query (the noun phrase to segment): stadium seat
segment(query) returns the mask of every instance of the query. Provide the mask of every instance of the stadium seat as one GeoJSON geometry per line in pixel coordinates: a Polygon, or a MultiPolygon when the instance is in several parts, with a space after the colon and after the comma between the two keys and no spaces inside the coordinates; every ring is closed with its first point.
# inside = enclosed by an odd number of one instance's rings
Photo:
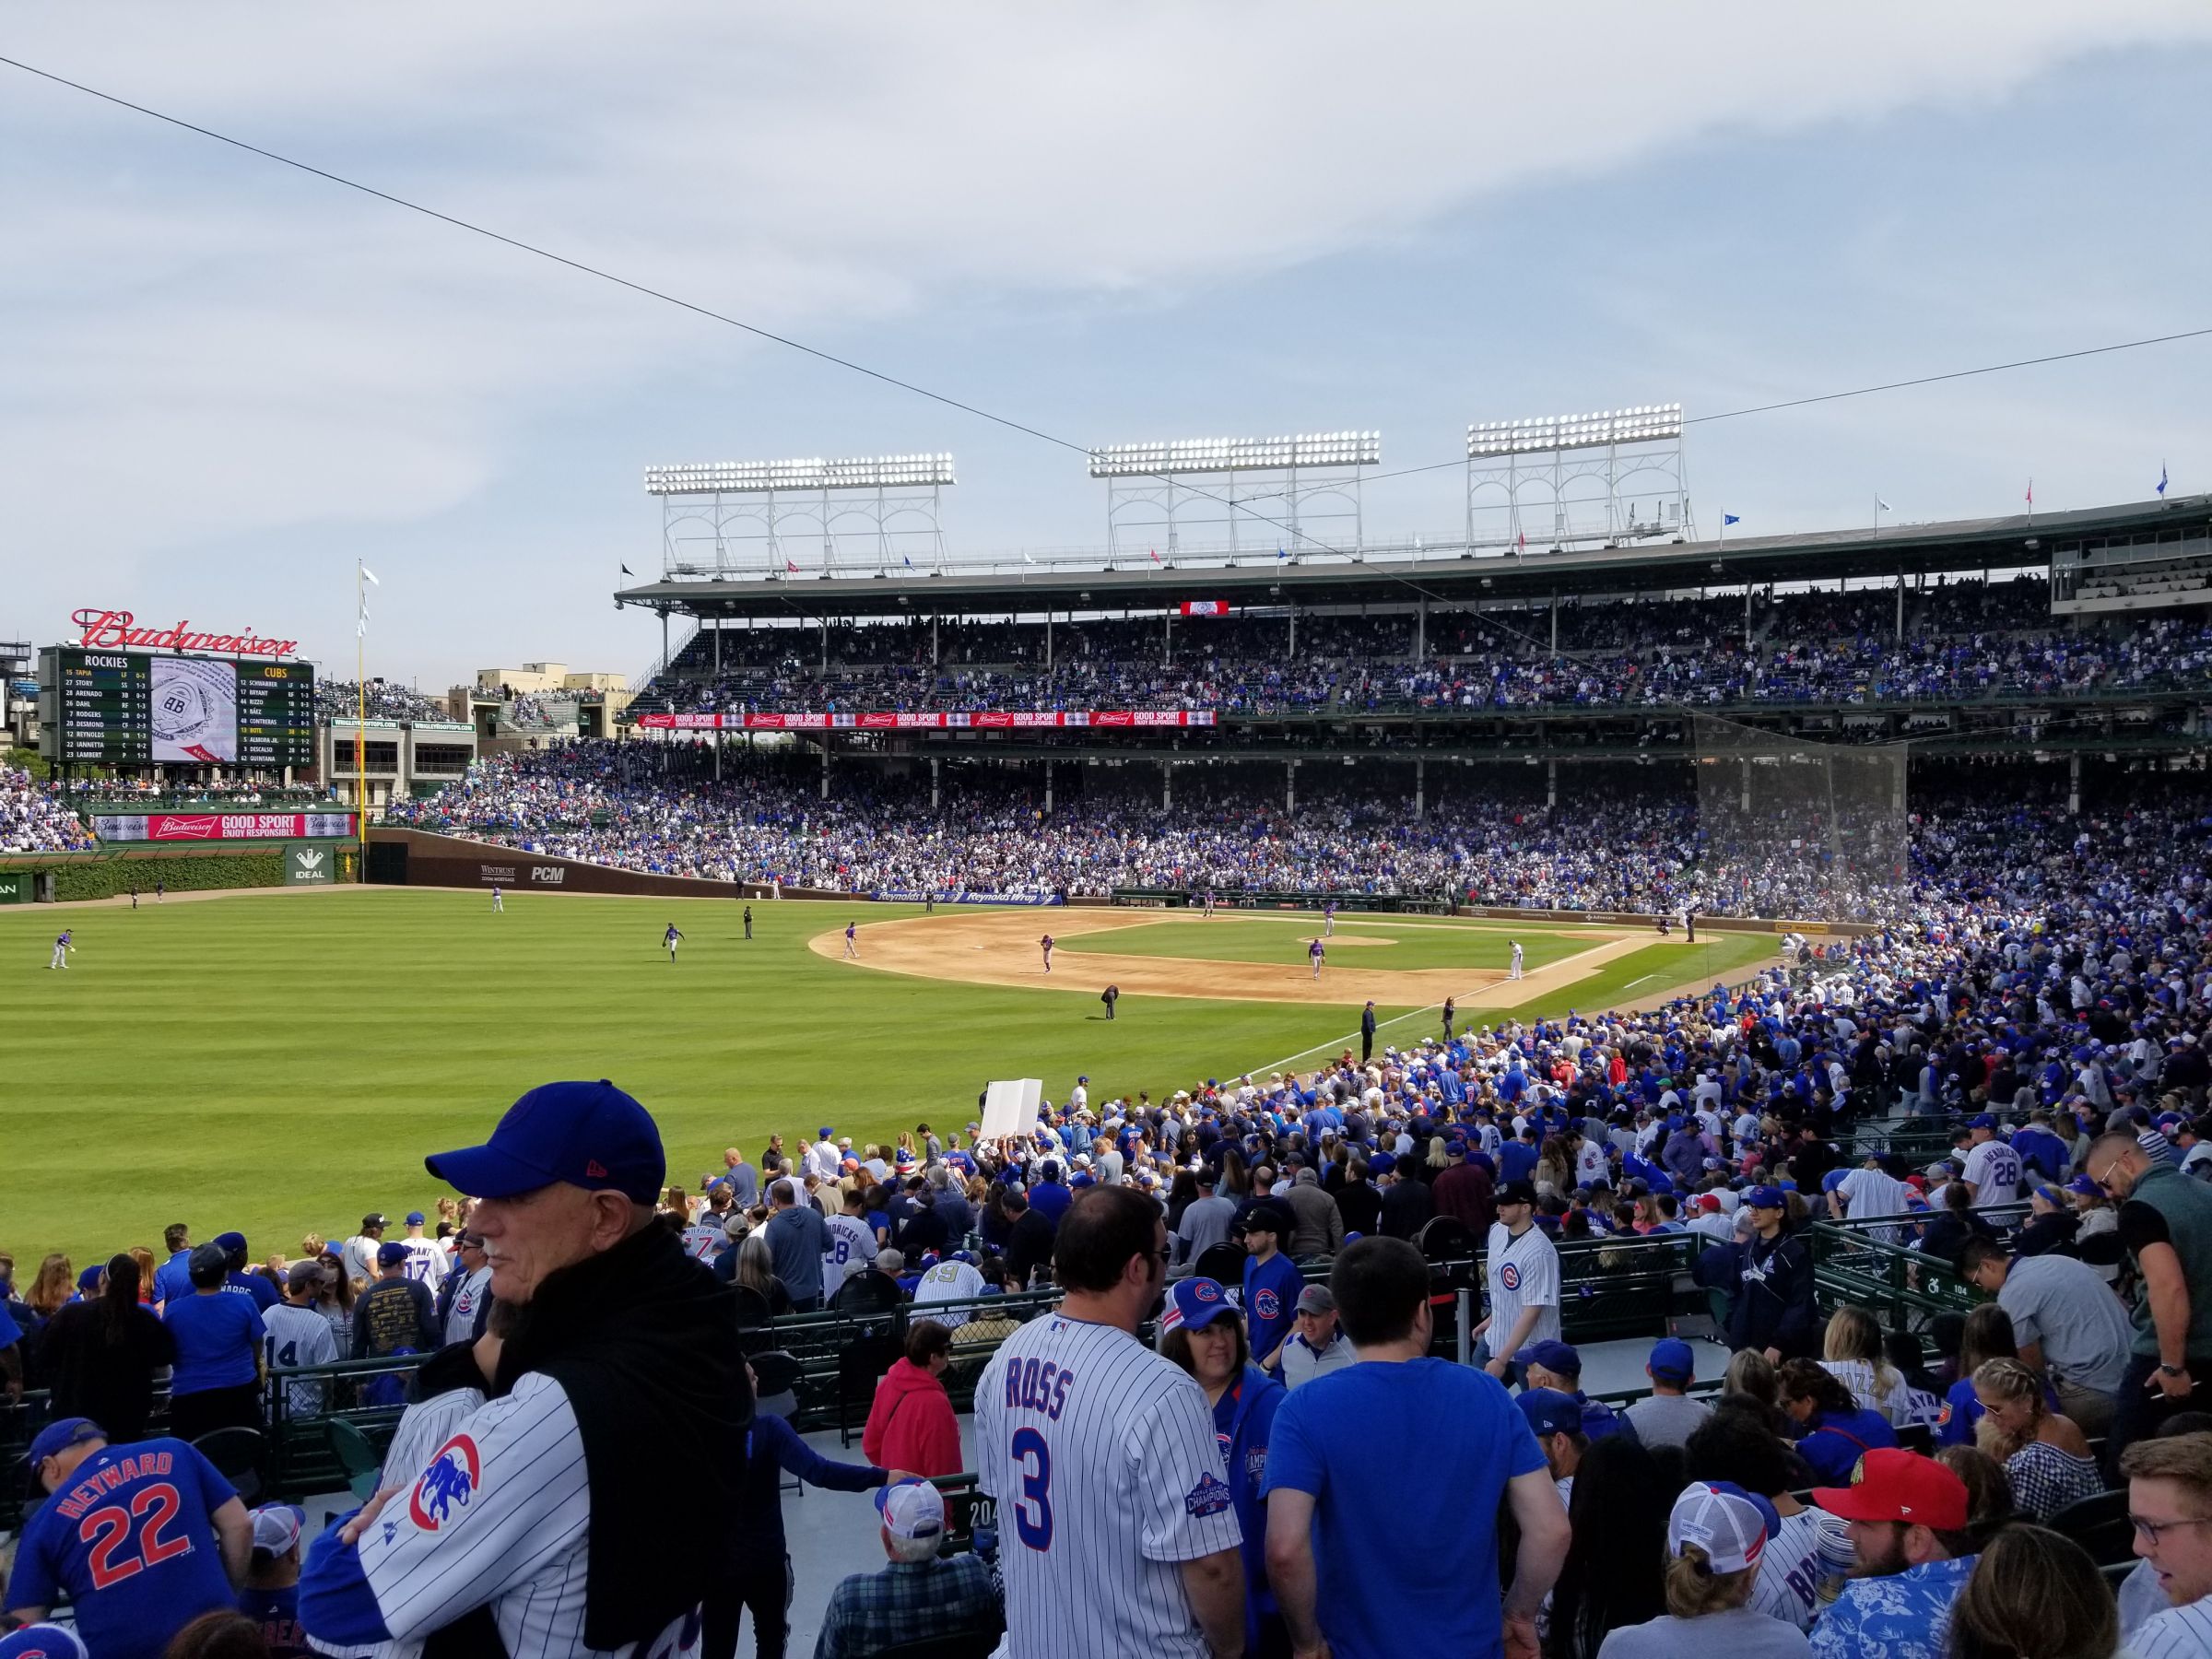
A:
{"type": "Polygon", "coordinates": [[[760,1292],[746,1285],[734,1285],[736,1302],[736,1324],[740,1338],[740,1349],[754,1359],[773,1347],[772,1314],[768,1299],[760,1292]]]}
{"type": "Polygon", "coordinates": [[[1210,1277],[1227,1286],[1239,1287],[1242,1283],[1244,1265],[1249,1253],[1243,1246],[1231,1241],[1225,1240],[1203,1251],[1194,1265],[1194,1271],[1198,1277],[1210,1277]]]}
{"type": "Polygon", "coordinates": [[[333,1453],[336,1457],[350,1492],[364,1502],[379,1488],[382,1461],[362,1430],[347,1419],[334,1417],[326,1419],[326,1428],[333,1453]]]}
{"type": "Polygon", "coordinates": [[[1898,1444],[1903,1449],[1926,1456],[1933,1456],[1936,1450],[1933,1428],[1924,1423],[1901,1425],[1896,1430],[1898,1444]]]}
{"type": "Polygon", "coordinates": [[[263,1465],[265,1441],[259,1430],[236,1426],[212,1431],[191,1442],[229,1480],[241,1501],[250,1509],[257,1505],[264,1488],[263,1465]]]}
{"type": "Polygon", "coordinates": [[[830,1311],[844,1316],[860,1316],[898,1309],[903,1299],[897,1281],[879,1270],[853,1274],[844,1281],[830,1303],[830,1311]]]}
{"type": "Polygon", "coordinates": [[[2051,1529],[2079,1543],[2101,1568],[2127,1562],[2133,1559],[2134,1530],[2128,1516],[2128,1493],[2124,1488],[2097,1493],[2067,1505],[2052,1514],[2046,1524],[2051,1529]]]}

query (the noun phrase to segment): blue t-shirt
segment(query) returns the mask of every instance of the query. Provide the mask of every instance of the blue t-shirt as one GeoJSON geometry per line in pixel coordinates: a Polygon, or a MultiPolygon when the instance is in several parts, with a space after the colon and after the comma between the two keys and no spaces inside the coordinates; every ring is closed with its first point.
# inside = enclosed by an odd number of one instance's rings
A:
{"type": "Polygon", "coordinates": [[[1029,1188],[1027,1195],[1030,1206],[1042,1214],[1056,1226],[1073,1200],[1072,1188],[1056,1182],[1041,1182],[1029,1188]]]}
{"type": "Polygon", "coordinates": [[[238,1594],[238,1611],[259,1624],[271,1659],[313,1659],[313,1651],[309,1644],[298,1618],[299,1586],[295,1584],[276,1589],[244,1589],[238,1594]]]}
{"type": "Polygon", "coordinates": [[[0,1349],[5,1349],[14,1345],[20,1339],[22,1333],[8,1310],[5,1300],[0,1300],[0,1349]]]}
{"type": "Polygon", "coordinates": [[[79,1465],[69,1483],[40,1508],[25,1526],[7,1594],[8,1609],[71,1603],[82,1641],[100,1659],[159,1659],[174,1633],[201,1614],[235,1606],[210,1516],[237,1494],[204,1455],[182,1441],[159,1438],[95,1452],[79,1465]]]}
{"type": "Polygon", "coordinates": [[[155,1270],[153,1285],[153,1300],[165,1302],[192,1295],[188,1264],[192,1252],[188,1249],[174,1253],[170,1259],[155,1270]]]}
{"type": "Polygon", "coordinates": [[[253,1382],[259,1374],[256,1362],[266,1335],[264,1321],[250,1297],[221,1291],[207,1296],[194,1292],[167,1304],[164,1319],[176,1343],[177,1354],[172,1371],[172,1394],[184,1394],[253,1382]]]}
{"type": "Polygon", "coordinates": [[[224,1288],[230,1293],[246,1295],[251,1298],[258,1311],[265,1312],[279,1300],[275,1286],[268,1279],[257,1275],[232,1272],[228,1276],[224,1288]]]}
{"type": "Polygon", "coordinates": [[[1533,1432],[1501,1384],[1482,1371],[1430,1357],[1403,1362],[1358,1364],[1312,1380],[1288,1394],[1277,1414],[1267,1462],[1267,1490],[1301,1490],[1316,1498],[1313,1547],[1318,1570],[1318,1621],[1337,1659],[1393,1659],[1413,1647],[1459,1659],[1496,1659],[1503,1653],[1495,1515],[1509,1479],[1547,1467],[1533,1432]],[[1415,1515],[1451,1515],[1453,1524],[1430,1530],[1418,1549],[1406,1549],[1398,1521],[1415,1515]],[[1418,1448],[1418,1456],[1395,1455],[1392,1448],[1418,1448]]]}
{"type": "Polygon", "coordinates": [[[1539,1155],[1537,1147],[1517,1140],[1508,1140],[1501,1145],[1498,1157],[1500,1182],[1510,1182],[1529,1179],[1532,1175],[1539,1155]]]}
{"type": "Polygon", "coordinates": [[[1244,1266],[1241,1290],[1250,1349],[1255,1365],[1274,1355],[1294,1327],[1297,1301],[1304,1288],[1303,1277],[1288,1257],[1279,1252],[1264,1263],[1248,1257],[1244,1266]]]}

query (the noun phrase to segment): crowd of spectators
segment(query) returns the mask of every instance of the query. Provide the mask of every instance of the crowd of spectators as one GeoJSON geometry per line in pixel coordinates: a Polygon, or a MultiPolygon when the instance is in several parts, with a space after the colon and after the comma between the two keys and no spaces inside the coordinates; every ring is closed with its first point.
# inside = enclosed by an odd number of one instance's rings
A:
{"type": "MultiPolygon", "coordinates": [[[[1912,815],[1894,837],[1905,867],[1877,875],[1866,860],[1823,860],[1817,843],[1776,853],[1702,823],[1697,800],[1655,791],[1642,773],[1622,784],[1581,782],[1559,806],[1504,786],[1432,795],[1418,820],[1406,797],[1353,785],[1303,787],[1295,809],[1252,794],[1189,788],[1171,806],[1120,794],[1079,794],[1046,812],[1034,787],[985,775],[964,779],[933,809],[926,778],[846,768],[825,800],[814,769],[771,762],[716,782],[704,751],[687,747],[593,742],[478,760],[464,782],[438,795],[394,804],[391,820],[626,868],[847,892],[1011,892],[1103,896],[1117,888],[1396,894],[1534,908],[1894,917],[1953,890],[2027,904],[2082,873],[2100,872],[2117,887],[2189,877],[2212,850],[2212,818],[2191,778],[2145,774],[2073,815],[2051,787],[2012,769],[1954,772],[1912,797],[1912,815]]],[[[1868,838],[1840,821],[1838,840],[1868,838]]]]}
{"type": "Polygon", "coordinates": [[[94,839],[64,795],[26,771],[0,764],[0,852],[41,852],[78,850],[91,846],[94,839]]]}
{"type": "Polygon", "coordinates": [[[2130,618],[2068,630],[2052,624],[2047,583],[2029,577],[2000,584],[1958,583],[1907,595],[1908,628],[1899,636],[1894,590],[1877,589],[1735,597],[1562,605],[1556,622],[1547,607],[1431,612],[1421,625],[1407,612],[1359,616],[1300,615],[1294,628],[1287,616],[1138,622],[1097,618],[1055,626],[1004,623],[944,628],[933,653],[927,622],[723,631],[699,633],[634,704],[639,712],[1195,709],[1248,716],[1297,712],[1655,707],[1824,702],[1865,704],[2168,688],[2199,680],[2212,663],[2212,628],[2192,618],[2130,618]]]}
{"type": "MultiPolygon", "coordinates": [[[[422,694],[395,681],[372,677],[366,686],[367,714],[370,719],[394,721],[447,721],[453,718],[445,700],[422,694]]],[[[315,687],[316,713],[319,720],[359,718],[363,690],[359,682],[341,680],[318,680],[315,687]]]]}
{"type": "MultiPolygon", "coordinates": [[[[2075,822],[2079,841],[2029,849],[2003,807],[1948,818],[1912,914],[1877,933],[1819,945],[1789,937],[1782,966],[1646,1013],[1594,1013],[1427,1035],[1373,1032],[1312,1069],[1208,1077],[1164,1098],[1056,1079],[1034,1136],[985,1143],[976,1124],[858,1144],[829,1124],[741,1148],[659,1206],[666,1226],[769,1317],[784,1309],[907,1305],[918,1338],[885,1376],[873,1451],[949,1474],[939,1388],[948,1357],[1029,1328],[997,1296],[1053,1277],[1057,1233],[1091,1186],[1131,1188],[1157,1203],[1176,1309],[1160,1347],[1206,1394],[1226,1445],[1257,1433],[1250,1396],[1284,1388],[1265,1458],[1227,1460],[1227,1506],[1267,1541],[1241,1558],[1255,1644],[1281,1619],[1295,1645],[1375,1653],[1373,1625],[1449,1570],[1455,1607],[1481,1606],[1574,1659],[1703,1651],[1946,1659],[1959,1652],[2200,1654],[2212,1635],[2212,1300],[2211,918],[2203,858],[2176,848],[2171,802],[2075,822]],[[1500,1435],[1496,1481],[1541,1471],[1563,1527],[1519,1502],[1521,1579],[1500,1592],[1450,1550],[1370,1550],[1345,1540],[1394,1535],[1342,1465],[1334,1423],[1365,1434],[1397,1406],[1369,1397],[1428,1347],[1427,1268],[1411,1253],[1413,1302],[1397,1309],[1394,1263],[1442,1217],[1483,1251],[1478,1366],[1509,1387],[1430,1421],[1421,1458],[1388,1460],[1394,1514],[1443,1512],[1467,1476],[1458,1437],[1477,1418],[1500,1435]],[[1620,1414],[1583,1394],[1560,1253],[1679,1237],[1735,1359],[1719,1399],[1699,1398],[1679,1341],[1650,1350],[1653,1398],[1620,1414]],[[1914,1260],[1923,1291],[1958,1276],[1989,1297],[1969,1315],[1906,1324],[1895,1308],[1819,1312],[1807,1222],[1839,1218],[1914,1260]],[[2112,1594],[2076,1541],[2078,1505],[2123,1487],[2145,1564],[2112,1594]],[[1884,1150],[1914,1127],[1937,1138],[1933,1159],[1884,1150]],[[2074,1645],[2022,1645],[2038,1623],[2074,1645]],[[1226,1302],[1235,1328],[1201,1338],[1226,1302]],[[1277,1540],[1276,1504],[1301,1519],[1277,1540]]],[[[126,1422],[171,1364],[171,1422],[252,1421],[271,1385],[305,1415],[326,1408],[326,1379],[260,1379],[254,1323],[286,1319],[327,1356],[385,1356],[473,1335],[490,1316],[465,1205],[429,1232],[418,1211],[399,1232],[371,1213],[351,1239],[306,1238],[299,1260],[256,1261],[236,1233],[194,1247],[189,1229],[85,1270],[53,1255],[18,1281],[4,1260],[6,1365],[126,1422]],[[129,1365],[78,1363],[130,1310],[159,1307],[168,1342],[133,1320],[129,1365]]],[[[1012,1636],[1034,1642],[1016,1581],[1033,1562],[1006,1562],[1012,1636]]]]}

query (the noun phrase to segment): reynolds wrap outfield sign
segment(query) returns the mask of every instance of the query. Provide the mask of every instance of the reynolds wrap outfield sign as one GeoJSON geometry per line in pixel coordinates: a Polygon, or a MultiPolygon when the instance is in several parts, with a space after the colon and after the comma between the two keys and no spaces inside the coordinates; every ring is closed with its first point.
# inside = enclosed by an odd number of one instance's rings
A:
{"type": "Polygon", "coordinates": [[[95,834],[102,841],[217,841],[351,838],[354,832],[354,814],[341,813],[162,813],[97,815],[91,820],[95,834]]]}
{"type": "Polygon", "coordinates": [[[637,726],[660,730],[986,729],[1138,728],[1212,727],[1217,722],[1214,711],[982,711],[945,712],[855,712],[735,713],[645,713],[637,717],[637,726]]]}

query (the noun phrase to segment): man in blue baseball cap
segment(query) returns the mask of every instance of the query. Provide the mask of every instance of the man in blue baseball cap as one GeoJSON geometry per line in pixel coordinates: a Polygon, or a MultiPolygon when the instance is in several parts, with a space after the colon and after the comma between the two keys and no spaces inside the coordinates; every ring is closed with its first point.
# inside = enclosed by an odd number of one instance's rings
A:
{"type": "Polygon", "coordinates": [[[1687,1390],[1696,1375],[1696,1356],[1688,1342],[1668,1336],[1653,1344],[1645,1370],[1653,1388],[1650,1396],[1630,1406],[1624,1414],[1630,1431],[1645,1446],[1686,1446],[1689,1436],[1711,1416],[1711,1408],[1705,1401],[1688,1398],[1687,1390]]]}
{"type": "Polygon", "coordinates": [[[484,1144],[427,1158],[429,1172],[476,1198],[470,1230],[483,1240],[494,1298],[513,1309],[513,1326],[483,1376],[469,1347],[447,1351],[487,1395],[411,1481],[386,1491],[314,1541],[301,1575],[300,1623],[320,1645],[418,1642],[441,1630],[469,1651],[488,1650],[491,1631],[520,1632],[527,1610],[534,1647],[569,1651],[678,1645],[710,1596],[725,1594],[738,1542],[734,1528],[753,1400],[737,1342],[734,1292],[692,1259],[653,1213],[666,1167],[656,1124],[639,1102],[605,1079],[544,1084],[516,1100],[484,1144]],[[678,1515],[653,1503],[653,1489],[672,1467],[706,1480],[699,1506],[678,1515]]]}
{"type": "Polygon", "coordinates": [[[1542,1451],[1563,1507],[1570,1503],[1574,1477],[1589,1441],[1583,1429],[1583,1407],[1570,1394],[1548,1388],[1529,1388],[1513,1397],[1542,1451]]]}
{"type": "Polygon", "coordinates": [[[1581,1389],[1582,1361],[1577,1348],[1562,1340],[1549,1339],[1534,1343],[1517,1352],[1513,1357],[1527,1389],[1557,1391],[1574,1399],[1582,1412],[1581,1433],[1593,1441],[1619,1431],[1622,1420],[1603,1402],[1591,1400],[1581,1389]]]}

